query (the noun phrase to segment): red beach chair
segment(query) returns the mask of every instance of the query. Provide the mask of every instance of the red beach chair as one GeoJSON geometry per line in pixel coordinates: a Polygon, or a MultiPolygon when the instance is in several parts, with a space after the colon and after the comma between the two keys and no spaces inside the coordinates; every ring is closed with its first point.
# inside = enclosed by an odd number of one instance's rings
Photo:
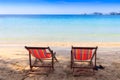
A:
{"type": "Polygon", "coordinates": [[[54,70],[54,60],[58,61],[56,57],[55,56],[56,53],[52,53],[54,52],[49,48],[51,47],[29,47],[25,46],[26,50],[27,49],[29,53],[29,61],[30,69],[33,73],[33,69],[31,68],[36,67],[40,67],[49,68],[53,70],[54,70]],[[35,60],[35,61],[32,60],[34,56],[35,60]],[[46,62],[47,60],[49,63],[48,65],[46,62]]]}
{"type": "Polygon", "coordinates": [[[73,47],[72,45],[71,56],[71,67],[73,70],[73,75],[75,73],[75,69],[79,69],[78,70],[80,74],[84,72],[87,72],[89,70],[93,70],[94,73],[94,69],[96,66],[96,52],[98,47],[73,47]]]}

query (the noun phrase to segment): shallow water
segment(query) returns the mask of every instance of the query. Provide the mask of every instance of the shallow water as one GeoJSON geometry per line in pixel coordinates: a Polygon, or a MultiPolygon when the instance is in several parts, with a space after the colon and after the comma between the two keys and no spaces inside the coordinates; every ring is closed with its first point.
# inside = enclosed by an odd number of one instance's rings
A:
{"type": "Polygon", "coordinates": [[[119,42],[120,40],[120,16],[118,15],[79,15],[0,15],[0,42],[16,42],[14,43],[21,42],[60,42],[119,42]]]}

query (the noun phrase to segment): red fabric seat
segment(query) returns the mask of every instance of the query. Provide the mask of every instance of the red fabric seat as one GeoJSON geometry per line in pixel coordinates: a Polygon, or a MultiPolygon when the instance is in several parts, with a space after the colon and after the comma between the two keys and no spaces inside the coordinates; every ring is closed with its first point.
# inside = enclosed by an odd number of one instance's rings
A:
{"type": "Polygon", "coordinates": [[[46,56],[47,58],[51,58],[51,53],[47,53],[46,56]]]}
{"type": "Polygon", "coordinates": [[[73,49],[73,53],[76,60],[88,60],[92,58],[92,49],[73,49]]]}
{"type": "Polygon", "coordinates": [[[35,57],[39,59],[44,58],[51,58],[51,53],[47,53],[46,50],[47,49],[28,49],[30,53],[31,54],[35,57]]]}

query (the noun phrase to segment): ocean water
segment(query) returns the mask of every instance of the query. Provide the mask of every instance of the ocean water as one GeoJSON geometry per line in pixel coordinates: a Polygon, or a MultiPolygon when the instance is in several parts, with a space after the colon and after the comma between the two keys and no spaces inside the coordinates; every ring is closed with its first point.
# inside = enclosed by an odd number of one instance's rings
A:
{"type": "Polygon", "coordinates": [[[4,42],[8,43],[6,42],[120,42],[120,15],[0,15],[0,43],[4,42]]]}

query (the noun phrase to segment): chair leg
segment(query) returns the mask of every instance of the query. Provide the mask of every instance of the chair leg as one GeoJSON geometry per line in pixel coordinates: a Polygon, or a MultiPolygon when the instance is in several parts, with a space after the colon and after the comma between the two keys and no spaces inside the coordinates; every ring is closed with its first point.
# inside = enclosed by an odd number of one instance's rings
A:
{"type": "Polygon", "coordinates": [[[59,62],[57,58],[55,56],[54,59],[58,62],[59,62]]]}
{"type": "Polygon", "coordinates": [[[44,62],[40,59],[38,60],[42,63],[44,62]]]}
{"type": "Polygon", "coordinates": [[[32,66],[30,66],[30,71],[34,71],[32,69],[32,66]]]}
{"type": "Polygon", "coordinates": [[[52,70],[54,71],[55,70],[53,65],[52,70]]]}
{"type": "Polygon", "coordinates": [[[71,68],[72,70],[73,63],[71,60],[71,68]]]}
{"type": "Polygon", "coordinates": [[[55,55],[57,54],[55,52],[54,54],[54,60],[55,58],[56,62],[59,62],[55,55]]]}
{"type": "Polygon", "coordinates": [[[72,71],[73,75],[74,77],[75,75],[74,76],[75,72],[74,74],[75,69],[73,67],[73,73],[72,71]]]}

